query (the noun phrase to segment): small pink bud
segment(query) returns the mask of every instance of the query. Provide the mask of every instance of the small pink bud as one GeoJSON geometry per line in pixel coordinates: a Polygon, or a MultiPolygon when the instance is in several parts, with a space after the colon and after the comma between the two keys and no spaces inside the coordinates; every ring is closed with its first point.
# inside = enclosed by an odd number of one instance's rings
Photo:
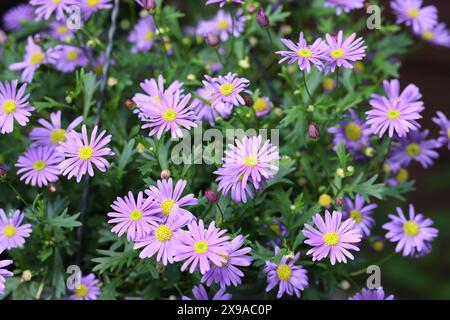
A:
{"type": "Polygon", "coordinates": [[[208,32],[205,39],[208,46],[213,47],[213,48],[218,46],[220,42],[219,38],[216,33],[212,32],[208,32]]]}
{"type": "Polygon", "coordinates": [[[268,27],[270,23],[268,16],[265,13],[264,9],[262,8],[260,8],[257,14],[257,15],[256,19],[259,25],[264,28],[268,27]]]}
{"type": "Polygon", "coordinates": [[[207,189],[205,192],[205,195],[208,200],[210,204],[213,204],[217,202],[218,196],[217,192],[211,189],[207,189]]]}
{"type": "Polygon", "coordinates": [[[161,179],[169,179],[171,176],[171,174],[169,170],[167,169],[163,169],[165,170],[162,170],[160,177],[161,175],[161,179]]]}
{"type": "Polygon", "coordinates": [[[308,136],[312,139],[316,139],[320,138],[320,131],[316,124],[312,123],[308,125],[308,136]]]}

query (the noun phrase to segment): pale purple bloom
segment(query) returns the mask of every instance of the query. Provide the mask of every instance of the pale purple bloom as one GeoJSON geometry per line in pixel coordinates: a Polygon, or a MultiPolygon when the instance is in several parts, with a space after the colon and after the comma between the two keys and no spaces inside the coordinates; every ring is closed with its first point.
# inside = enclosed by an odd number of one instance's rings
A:
{"type": "Polygon", "coordinates": [[[31,224],[22,224],[25,215],[18,210],[16,210],[12,216],[7,216],[4,211],[4,210],[0,208],[0,251],[23,247],[25,243],[25,239],[29,237],[32,231],[31,224]]]}
{"type": "MultiPolygon", "coordinates": [[[[267,274],[267,278],[268,286],[265,288],[267,293],[277,285],[279,286],[277,297],[279,300],[285,293],[291,296],[295,294],[297,298],[300,298],[301,294],[309,284],[308,273],[302,266],[294,264],[298,261],[301,253],[297,253],[294,257],[282,256],[281,260],[277,263],[270,261],[265,262],[264,272],[267,274]]],[[[279,251],[279,247],[275,247],[275,255],[278,255],[279,251]]]]}
{"type": "Polygon", "coordinates": [[[21,169],[17,170],[17,175],[21,175],[20,179],[21,181],[25,180],[25,184],[29,184],[40,187],[46,186],[52,182],[56,182],[60,173],[58,165],[64,158],[59,153],[55,152],[54,147],[48,146],[39,146],[35,147],[32,147],[19,157],[15,166],[21,169]]]}
{"type": "Polygon", "coordinates": [[[320,38],[316,39],[312,45],[308,45],[307,41],[304,39],[303,32],[300,33],[298,44],[296,44],[290,40],[286,39],[281,39],[281,41],[290,51],[279,51],[275,52],[283,57],[279,62],[280,64],[287,60],[289,64],[298,63],[300,70],[309,73],[311,72],[311,65],[314,65],[321,72],[323,68],[323,61],[326,57],[327,47],[324,41],[320,38]]]}
{"type": "Polygon", "coordinates": [[[212,264],[211,269],[203,275],[201,282],[205,282],[209,287],[214,283],[219,283],[222,288],[230,285],[239,286],[242,282],[241,278],[245,275],[238,267],[246,267],[250,265],[253,260],[248,254],[251,252],[251,248],[247,247],[241,248],[244,244],[245,238],[239,235],[227,244],[227,253],[224,257],[226,262],[218,265],[212,264]]]}
{"type": "Polygon", "coordinates": [[[228,252],[227,248],[229,237],[224,235],[227,230],[222,230],[215,227],[215,223],[213,220],[207,229],[204,226],[203,220],[193,221],[188,224],[188,231],[183,231],[179,233],[179,240],[174,247],[174,261],[179,262],[184,261],[181,267],[181,271],[186,270],[190,264],[189,272],[192,273],[199,268],[202,275],[211,269],[211,264],[220,265],[226,262],[225,256],[228,252]]]}
{"type": "Polygon", "coordinates": [[[134,247],[135,250],[144,247],[139,256],[141,259],[153,257],[157,253],[156,260],[163,263],[163,265],[172,264],[173,262],[174,253],[173,246],[177,243],[179,235],[179,230],[185,226],[191,219],[187,216],[183,216],[175,218],[170,218],[164,223],[156,225],[151,233],[150,233],[144,238],[136,240],[134,247]]]}
{"type": "Polygon", "coordinates": [[[27,84],[22,84],[22,85],[17,92],[18,80],[13,80],[10,84],[6,79],[5,83],[0,82],[0,128],[2,134],[13,132],[15,119],[21,126],[25,126],[29,122],[29,118],[34,108],[28,103],[29,94],[25,94],[27,84]]]}
{"type": "Polygon", "coordinates": [[[73,290],[69,290],[73,293],[69,296],[69,300],[96,300],[101,292],[99,285],[99,281],[92,272],[86,276],[81,277],[81,282],[79,286],[73,290]]]}
{"type": "Polygon", "coordinates": [[[399,137],[405,136],[409,131],[418,129],[420,126],[416,120],[423,118],[420,114],[424,109],[424,105],[421,100],[422,96],[417,86],[410,84],[400,93],[400,85],[399,80],[395,79],[390,81],[384,81],[383,84],[386,96],[382,96],[374,93],[369,103],[373,109],[367,112],[367,124],[371,125],[373,132],[381,137],[387,130],[391,138],[396,132],[399,137]]]}
{"type": "Polygon", "coordinates": [[[397,18],[397,23],[403,23],[408,26],[412,26],[414,32],[418,33],[421,30],[426,30],[434,27],[438,22],[438,9],[434,6],[430,6],[422,7],[423,0],[393,0],[390,4],[393,11],[397,18]]]}
{"type": "Polygon", "coordinates": [[[253,199],[254,193],[250,186],[251,182],[251,179],[243,185],[240,176],[237,180],[235,176],[228,168],[222,167],[214,172],[214,173],[219,176],[215,179],[218,184],[218,191],[221,191],[224,196],[230,192],[230,195],[233,201],[247,203],[247,196],[249,199],[253,199]]]}
{"type": "Polygon", "coordinates": [[[206,5],[212,4],[216,4],[216,3],[220,5],[220,7],[222,7],[226,5],[227,3],[242,4],[245,2],[242,0],[207,0],[206,5]]]}
{"type": "Polygon", "coordinates": [[[362,45],[365,43],[362,37],[356,39],[357,36],[356,33],[352,33],[348,38],[344,38],[343,31],[339,31],[337,36],[335,37],[329,34],[326,34],[326,40],[328,45],[328,49],[326,57],[328,61],[325,70],[326,75],[330,71],[334,72],[337,67],[341,67],[351,69],[353,69],[353,62],[361,60],[366,56],[365,51],[367,47],[362,45]]]}
{"type": "Polygon", "coordinates": [[[348,300],[394,300],[394,295],[385,296],[385,293],[382,287],[380,287],[376,289],[369,289],[363,288],[362,291],[357,293],[353,296],[348,298],[348,300]]]}
{"type": "Polygon", "coordinates": [[[89,139],[86,127],[84,124],[82,130],[82,135],[74,131],[67,133],[67,141],[61,142],[57,148],[57,151],[64,154],[66,159],[59,164],[61,174],[70,179],[75,176],[78,184],[80,182],[82,177],[87,173],[92,177],[94,173],[93,165],[98,168],[101,172],[105,172],[109,166],[109,162],[103,157],[115,155],[110,148],[104,148],[111,140],[111,135],[105,136],[106,131],[102,131],[97,137],[98,126],[95,126],[89,139]]]}
{"type": "Polygon", "coordinates": [[[360,9],[364,7],[364,1],[366,0],[326,0],[324,5],[326,6],[324,7],[329,7],[336,8],[336,11],[337,15],[341,15],[343,11],[344,12],[348,12],[347,13],[354,9],[360,9]]]}
{"type": "Polygon", "coordinates": [[[156,0],[135,0],[142,8],[146,10],[153,9],[152,7],[156,5],[156,0]]]}
{"type": "Polygon", "coordinates": [[[335,136],[333,140],[335,149],[339,143],[343,142],[346,149],[356,152],[362,151],[362,150],[370,145],[370,140],[372,133],[372,131],[370,127],[362,121],[358,115],[354,110],[350,109],[349,111],[348,120],[341,122],[338,126],[332,127],[327,129],[327,132],[331,133],[335,136]]]}
{"type": "Polygon", "coordinates": [[[196,106],[194,110],[198,120],[201,121],[207,121],[213,127],[218,117],[227,118],[231,115],[232,111],[232,107],[221,102],[217,103],[214,107],[212,105],[214,101],[211,94],[211,91],[203,88],[197,89],[197,95],[201,98],[195,98],[196,106]]]}
{"type": "Polygon", "coordinates": [[[10,70],[22,70],[21,80],[27,82],[32,82],[34,75],[35,71],[43,64],[48,63],[47,59],[46,54],[41,47],[34,43],[33,39],[30,35],[27,40],[27,44],[25,48],[25,52],[24,61],[11,64],[9,67],[10,70]]]}
{"type": "Polygon", "coordinates": [[[272,110],[272,104],[269,97],[260,97],[255,100],[253,105],[252,107],[255,112],[256,117],[263,117],[269,114],[272,110]]]}
{"type": "Polygon", "coordinates": [[[109,2],[112,0],[80,0],[81,10],[84,19],[88,19],[92,14],[100,10],[107,9],[111,9],[113,5],[109,2]]]}
{"type": "MultiPolygon", "coordinates": [[[[195,286],[192,290],[192,292],[196,300],[210,300],[204,286],[200,284],[199,286],[195,286]]],[[[211,300],[230,300],[232,297],[232,295],[225,292],[225,288],[220,288],[222,289],[218,290],[211,300]]],[[[182,296],[182,300],[192,300],[192,299],[186,296],[182,296]]]]}
{"type": "Polygon", "coordinates": [[[446,25],[444,23],[440,23],[434,27],[428,29],[420,30],[418,33],[423,39],[435,45],[450,48],[450,32],[446,25]]]}
{"type": "Polygon", "coordinates": [[[74,37],[74,30],[70,29],[67,25],[67,22],[63,21],[52,21],[49,25],[50,30],[49,33],[52,38],[65,42],[70,42],[74,37]]]}
{"type": "MultiPolygon", "coordinates": [[[[5,286],[4,284],[6,280],[5,277],[11,277],[14,275],[13,272],[11,272],[5,269],[4,267],[11,265],[13,262],[12,260],[0,260],[0,294],[1,296],[4,292],[5,286]]],[[[0,252],[1,254],[1,249],[0,252]]]]}
{"type": "Polygon", "coordinates": [[[219,10],[210,25],[209,24],[205,30],[201,30],[202,36],[209,32],[213,32],[217,34],[222,42],[226,42],[230,36],[237,38],[244,32],[245,22],[247,19],[242,10],[238,10],[234,16],[232,17],[230,13],[223,10],[219,10]]]}
{"type": "Polygon", "coordinates": [[[89,62],[89,61],[84,51],[80,48],[68,45],[58,45],[53,48],[48,50],[48,58],[50,63],[58,70],[65,73],[71,72],[77,69],[77,68],[86,66],[89,62]]]}
{"type": "Polygon", "coordinates": [[[139,114],[141,121],[145,123],[142,127],[143,129],[150,128],[149,136],[156,134],[159,141],[163,133],[170,131],[172,138],[183,137],[182,127],[188,130],[198,125],[194,122],[196,119],[194,112],[194,108],[197,102],[194,101],[190,103],[191,95],[189,94],[183,97],[181,92],[177,90],[174,92],[166,90],[159,100],[159,96],[153,97],[150,100],[153,106],[142,108],[139,114]]]}
{"type": "Polygon", "coordinates": [[[363,196],[359,194],[356,194],[354,203],[349,197],[344,197],[344,203],[343,212],[346,218],[350,218],[355,221],[354,228],[358,229],[363,237],[367,237],[371,235],[371,230],[375,223],[373,216],[373,210],[377,208],[377,204],[371,204],[365,205],[365,201],[363,196]]]}
{"type": "Polygon", "coordinates": [[[20,4],[8,10],[3,16],[3,25],[5,29],[9,31],[13,31],[21,29],[23,25],[34,20],[34,9],[31,5],[25,4],[20,4]]]}
{"type": "Polygon", "coordinates": [[[132,51],[133,53],[142,52],[148,52],[152,47],[155,40],[156,32],[156,26],[153,18],[151,15],[141,18],[135,26],[131,33],[130,33],[127,40],[133,43],[132,51]]]}
{"type": "Polygon", "coordinates": [[[391,221],[383,225],[383,229],[387,230],[386,238],[390,240],[390,242],[397,242],[395,252],[402,252],[403,256],[408,256],[426,249],[426,245],[432,241],[437,237],[439,232],[436,228],[432,227],[433,221],[430,219],[425,217],[420,213],[416,215],[414,207],[411,203],[409,206],[409,218],[405,217],[402,208],[397,207],[398,216],[391,214],[388,215],[391,221]]]}
{"type": "Polygon", "coordinates": [[[144,199],[142,191],[138,193],[137,199],[135,199],[133,193],[130,191],[127,196],[122,198],[118,196],[111,206],[114,211],[106,214],[113,219],[108,220],[108,223],[112,224],[116,224],[111,231],[118,234],[119,238],[126,232],[128,241],[139,239],[147,236],[150,232],[156,228],[160,219],[158,215],[159,211],[158,208],[153,205],[153,199],[148,198],[144,199]]]}
{"type": "Polygon", "coordinates": [[[65,20],[65,14],[68,10],[71,5],[79,5],[79,0],[30,0],[30,4],[36,7],[35,12],[38,20],[48,20],[54,12],[57,20],[65,20]]]}
{"type": "Polygon", "coordinates": [[[407,167],[412,160],[418,161],[425,168],[426,168],[433,164],[433,159],[437,159],[439,155],[434,149],[438,149],[441,145],[436,139],[427,139],[430,130],[425,130],[421,132],[417,130],[409,133],[406,137],[399,139],[398,143],[393,146],[389,160],[389,162],[397,164],[400,166],[407,167]]]}
{"type": "Polygon", "coordinates": [[[355,221],[350,218],[342,222],[342,212],[333,211],[331,215],[327,209],[325,212],[325,220],[318,214],[312,217],[314,224],[318,229],[318,230],[306,223],[303,233],[307,239],[303,242],[313,247],[307,253],[307,255],[313,254],[313,261],[320,261],[329,256],[332,266],[337,262],[342,262],[347,263],[347,257],[353,261],[354,257],[349,250],[359,251],[359,248],[355,244],[361,243],[361,234],[359,230],[355,228],[355,221]]]}
{"type": "Polygon", "coordinates": [[[214,107],[223,103],[227,108],[231,108],[235,106],[245,105],[245,102],[241,95],[243,93],[248,93],[248,89],[247,91],[246,88],[249,84],[249,80],[245,78],[240,78],[234,73],[229,72],[226,76],[220,76],[215,78],[205,75],[205,80],[202,81],[204,85],[204,89],[210,92],[211,100],[213,100],[212,105],[214,107]]]}
{"type": "Polygon", "coordinates": [[[440,128],[440,132],[439,130],[440,137],[438,138],[438,142],[442,145],[440,146],[444,146],[447,144],[448,149],[450,150],[450,120],[448,120],[446,116],[442,112],[438,111],[437,113],[437,117],[433,117],[433,122],[439,126],[440,128]]]}
{"type": "Polygon", "coordinates": [[[145,192],[149,198],[154,201],[153,205],[157,208],[165,223],[169,218],[174,219],[185,217],[189,218],[190,221],[195,218],[192,213],[182,207],[188,206],[197,205],[198,201],[192,193],[185,196],[181,196],[186,186],[187,182],[186,180],[178,180],[174,186],[172,178],[159,180],[157,182],[157,186],[150,186],[145,192]]]}
{"type": "Polygon", "coordinates": [[[42,118],[38,120],[38,123],[42,125],[42,128],[33,128],[30,134],[30,140],[33,141],[33,145],[40,146],[47,146],[54,147],[58,146],[61,142],[65,142],[67,139],[67,134],[74,130],[82,121],[84,117],[80,116],[74,120],[64,129],[61,122],[61,111],[60,111],[50,113],[50,122],[42,118]]]}

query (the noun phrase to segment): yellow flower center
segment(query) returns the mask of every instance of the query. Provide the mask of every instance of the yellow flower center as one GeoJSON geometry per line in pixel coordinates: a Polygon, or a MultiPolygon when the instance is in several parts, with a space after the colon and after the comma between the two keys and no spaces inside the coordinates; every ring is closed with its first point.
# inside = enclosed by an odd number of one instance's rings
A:
{"type": "Polygon", "coordinates": [[[331,197],[327,194],[322,194],[319,198],[319,203],[322,207],[326,207],[330,206],[332,201],[331,197]]]}
{"type": "Polygon", "coordinates": [[[78,157],[82,160],[86,160],[90,159],[93,155],[93,149],[89,146],[85,146],[80,149],[78,153],[78,157]]]}
{"type": "Polygon", "coordinates": [[[154,32],[152,31],[148,31],[145,35],[145,41],[150,42],[153,38],[154,36],[154,32]]]}
{"type": "Polygon", "coordinates": [[[101,64],[99,65],[98,65],[94,67],[94,72],[95,70],[96,75],[101,75],[103,72],[103,65],[101,64]]]}
{"type": "MultiPolygon", "coordinates": [[[[88,286],[84,284],[80,284],[78,288],[76,288],[75,293],[75,295],[81,298],[88,296],[89,290],[88,286]]],[[[56,0],[52,0],[54,1],[56,0]]]]}
{"type": "Polygon", "coordinates": [[[418,9],[409,9],[411,10],[407,10],[409,11],[407,12],[410,17],[415,18],[419,16],[420,12],[418,9]]]}
{"type": "Polygon", "coordinates": [[[229,84],[225,84],[221,85],[220,90],[221,94],[225,95],[223,96],[228,96],[233,93],[234,87],[233,85],[228,83],[229,84]]]}
{"type": "Polygon", "coordinates": [[[166,216],[170,214],[175,204],[175,201],[171,199],[167,199],[162,202],[160,207],[162,208],[162,214],[166,215],[166,216]]]}
{"type": "Polygon", "coordinates": [[[16,235],[17,231],[16,229],[13,225],[9,225],[5,227],[3,231],[4,236],[8,237],[9,238],[10,238],[16,235]]]}
{"type": "Polygon", "coordinates": [[[354,141],[359,140],[362,134],[361,129],[362,128],[358,125],[353,123],[349,124],[348,124],[345,129],[345,133],[348,139],[352,141],[354,141]]]}
{"type": "Polygon", "coordinates": [[[223,267],[227,265],[231,258],[227,255],[220,254],[218,255],[225,259],[224,263],[223,261],[221,265],[222,266],[217,266],[219,267],[223,267]]]}
{"type": "Polygon", "coordinates": [[[3,103],[3,107],[4,113],[9,114],[14,113],[17,107],[15,100],[7,100],[3,103]]]}
{"type": "Polygon", "coordinates": [[[71,61],[75,60],[77,59],[79,55],[78,56],[78,52],[74,51],[69,51],[66,55],[67,59],[71,61]]]}
{"type": "Polygon", "coordinates": [[[406,148],[406,153],[411,157],[415,157],[421,154],[421,149],[419,145],[415,143],[410,143],[406,148]]]}
{"type": "Polygon", "coordinates": [[[332,50],[330,54],[332,58],[336,60],[337,59],[339,59],[343,57],[345,53],[343,49],[334,49],[336,50],[332,50]]]}
{"type": "Polygon", "coordinates": [[[312,53],[310,49],[304,48],[305,49],[301,49],[297,51],[297,55],[300,57],[306,58],[310,58],[312,55],[312,53]]]}
{"type": "Polygon", "coordinates": [[[450,137],[450,128],[448,129],[447,130],[447,135],[449,139],[450,137]]]}
{"type": "Polygon", "coordinates": [[[177,116],[177,112],[173,109],[166,109],[162,114],[163,119],[167,121],[173,121],[175,120],[177,116]]]}
{"type": "Polygon", "coordinates": [[[209,246],[207,242],[203,240],[199,241],[194,244],[194,251],[198,254],[203,254],[208,251],[209,246]]]}
{"type": "Polygon", "coordinates": [[[396,179],[397,181],[401,183],[406,182],[409,178],[409,174],[407,170],[403,168],[401,168],[397,174],[396,179]]]}
{"type": "Polygon", "coordinates": [[[171,239],[173,235],[173,231],[169,226],[165,225],[162,225],[158,227],[155,232],[155,236],[158,241],[163,242],[167,241],[171,239]]]}
{"type": "Polygon", "coordinates": [[[400,112],[397,110],[389,110],[387,114],[387,115],[390,120],[394,120],[400,117],[400,112]]]}
{"type": "Polygon", "coordinates": [[[220,20],[217,24],[217,29],[220,30],[225,30],[229,28],[229,22],[226,20],[220,20]]]}
{"type": "Polygon", "coordinates": [[[333,90],[334,88],[334,80],[330,78],[325,78],[323,81],[322,85],[323,85],[324,90],[329,91],[333,90]]]}
{"type": "Polygon", "coordinates": [[[131,211],[129,215],[129,219],[132,221],[137,221],[141,220],[143,215],[142,211],[136,209],[132,211],[131,211]]]}
{"type": "Polygon", "coordinates": [[[286,281],[290,279],[292,275],[292,269],[286,264],[282,264],[277,267],[276,273],[280,281],[286,281]]]}
{"type": "Polygon", "coordinates": [[[362,72],[366,69],[365,68],[364,64],[360,61],[356,61],[354,65],[355,70],[358,72],[362,72]]]}
{"type": "Polygon", "coordinates": [[[44,53],[39,51],[32,54],[30,58],[30,62],[32,65],[41,64],[44,59],[45,55],[44,53]]]}
{"type": "Polygon", "coordinates": [[[98,6],[100,4],[100,0],[87,0],[87,3],[90,8],[92,8],[98,6]]]}
{"type": "Polygon", "coordinates": [[[381,251],[384,247],[384,245],[383,241],[379,240],[378,240],[372,243],[373,250],[374,249],[376,251],[381,251]]]}
{"type": "Polygon", "coordinates": [[[258,164],[258,160],[256,156],[249,156],[244,158],[244,164],[248,167],[254,167],[258,164]]]}
{"type": "Polygon", "coordinates": [[[270,224],[270,229],[275,233],[278,235],[282,234],[281,233],[281,229],[279,225],[280,224],[272,224],[271,226],[270,224]]]}
{"type": "Polygon", "coordinates": [[[350,216],[356,223],[360,223],[362,221],[363,217],[362,213],[358,210],[353,210],[350,212],[350,216]]]}
{"type": "Polygon", "coordinates": [[[266,110],[268,106],[268,104],[266,100],[261,98],[258,98],[255,102],[253,106],[253,109],[258,112],[262,112],[266,110]]]}
{"type": "Polygon", "coordinates": [[[62,0],[53,0],[51,1],[55,4],[59,4],[62,0]]]}
{"type": "Polygon", "coordinates": [[[59,26],[58,26],[56,30],[56,32],[60,34],[64,34],[68,32],[68,30],[67,26],[63,25],[59,26]]]}
{"type": "Polygon", "coordinates": [[[424,39],[430,41],[434,39],[434,33],[431,31],[426,31],[422,33],[423,40],[424,39]]]}
{"type": "Polygon", "coordinates": [[[329,232],[324,235],[323,236],[323,240],[324,240],[326,245],[329,246],[336,246],[339,242],[339,236],[337,233],[333,232],[329,232]]]}
{"type": "Polygon", "coordinates": [[[66,140],[65,129],[56,129],[52,131],[50,135],[50,138],[53,143],[57,145],[58,144],[61,142],[65,142],[66,140]]]}
{"type": "Polygon", "coordinates": [[[45,162],[41,160],[38,160],[34,162],[34,166],[33,167],[35,171],[40,171],[38,172],[42,171],[46,168],[46,164],[45,162]]]}
{"type": "Polygon", "coordinates": [[[419,225],[416,223],[410,220],[403,225],[403,230],[407,236],[414,237],[419,233],[419,225]]]}

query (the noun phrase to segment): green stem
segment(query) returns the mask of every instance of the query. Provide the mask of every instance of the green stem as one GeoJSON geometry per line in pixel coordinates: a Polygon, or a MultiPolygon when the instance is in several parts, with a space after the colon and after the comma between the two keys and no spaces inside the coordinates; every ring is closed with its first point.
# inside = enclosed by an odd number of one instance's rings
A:
{"type": "Polygon", "coordinates": [[[28,203],[26,202],[22,196],[12,184],[8,181],[7,183],[8,185],[13,191],[16,195],[17,199],[21,200],[24,204],[26,207],[30,207],[28,203]]]}
{"type": "Polygon", "coordinates": [[[309,90],[306,79],[306,74],[304,70],[303,73],[303,79],[305,88],[305,92],[306,91],[309,98],[312,104],[313,98],[312,100],[312,96],[309,90]]]}
{"type": "Polygon", "coordinates": [[[222,223],[223,223],[224,219],[223,211],[222,210],[217,202],[215,204],[219,211],[221,216],[222,223]]]}
{"type": "MultiPolygon", "coordinates": [[[[372,265],[376,265],[379,266],[390,260],[394,255],[395,257],[395,253],[391,253],[391,254],[387,256],[372,265]]],[[[367,272],[367,267],[350,273],[350,276],[355,277],[353,276],[357,276],[363,274],[367,272]]]]}
{"type": "Polygon", "coordinates": [[[270,42],[272,46],[274,45],[273,41],[269,28],[265,28],[269,38],[270,42]]]}

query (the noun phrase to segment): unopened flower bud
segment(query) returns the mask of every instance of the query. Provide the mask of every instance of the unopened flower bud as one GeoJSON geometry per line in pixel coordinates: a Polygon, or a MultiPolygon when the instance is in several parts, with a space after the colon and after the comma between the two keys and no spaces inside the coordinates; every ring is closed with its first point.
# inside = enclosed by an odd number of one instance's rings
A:
{"type": "Polygon", "coordinates": [[[5,168],[1,167],[0,168],[0,178],[2,178],[6,176],[7,172],[5,168]]]}
{"type": "Polygon", "coordinates": [[[268,27],[270,23],[269,20],[268,16],[265,13],[264,9],[262,8],[261,7],[258,11],[256,18],[257,22],[260,26],[264,28],[268,27]]]}
{"type": "Polygon", "coordinates": [[[341,178],[344,178],[345,177],[345,173],[343,168],[340,168],[336,169],[336,175],[341,178]]]}
{"type": "Polygon", "coordinates": [[[218,46],[220,42],[219,38],[216,33],[212,32],[208,32],[206,35],[205,40],[208,46],[212,47],[214,48],[218,46]]]}
{"type": "Polygon", "coordinates": [[[48,186],[48,190],[53,193],[56,192],[56,185],[53,183],[49,183],[48,186]]]}
{"type": "Polygon", "coordinates": [[[171,175],[170,171],[167,169],[163,169],[165,170],[162,170],[160,177],[161,175],[161,179],[169,179],[171,175]]]}
{"type": "Polygon", "coordinates": [[[39,33],[38,33],[34,35],[33,38],[34,42],[39,45],[40,45],[44,43],[44,39],[42,35],[39,33]]]}
{"type": "Polygon", "coordinates": [[[24,270],[21,277],[21,281],[23,282],[27,282],[31,280],[32,278],[32,272],[29,270],[24,270]]]}
{"type": "Polygon", "coordinates": [[[107,82],[108,86],[112,87],[113,86],[117,85],[118,82],[117,78],[111,77],[109,77],[107,82]]]}
{"type": "Polygon", "coordinates": [[[332,202],[332,197],[325,193],[320,196],[318,201],[319,203],[322,207],[326,207],[330,206],[332,202]]]}
{"type": "Polygon", "coordinates": [[[251,6],[250,4],[247,8],[247,12],[250,14],[254,14],[257,10],[257,7],[256,6],[252,4],[251,6]]]}
{"type": "Polygon", "coordinates": [[[254,103],[254,101],[252,97],[253,96],[248,95],[244,97],[245,105],[249,107],[252,107],[254,103]]]}
{"type": "Polygon", "coordinates": [[[317,125],[313,123],[310,123],[308,127],[308,136],[312,139],[319,139],[320,137],[320,131],[317,125]]]}
{"type": "Polygon", "coordinates": [[[152,10],[156,9],[156,1],[154,0],[136,0],[136,1],[140,6],[146,10],[152,10]]]}
{"type": "Polygon", "coordinates": [[[354,172],[354,167],[352,166],[348,166],[347,169],[348,172],[351,176],[354,172]]]}
{"type": "Polygon", "coordinates": [[[335,201],[335,205],[339,207],[341,207],[343,204],[343,200],[340,198],[336,198],[335,201]]]}
{"type": "Polygon", "coordinates": [[[205,192],[205,195],[208,200],[210,204],[213,204],[217,202],[218,198],[218,193],[215,191],[211,189],[207,189],[205,192]]]}
{"type": "Polygon", "coordinates": [[[125,101],[125,105],[128,109],[132,109],[134,106],[134,102],[130,99],[126,99],[125,101]]]}

